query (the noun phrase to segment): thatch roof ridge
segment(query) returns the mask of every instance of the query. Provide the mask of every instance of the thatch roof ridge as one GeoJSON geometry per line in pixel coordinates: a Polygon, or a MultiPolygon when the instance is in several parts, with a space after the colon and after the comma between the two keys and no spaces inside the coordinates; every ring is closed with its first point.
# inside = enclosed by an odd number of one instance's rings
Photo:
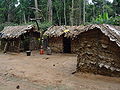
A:
{"type": "Polygon", "coordinates": [[[107,36],[108,36],[111,41],[115,41],[118,46],[120,47],[120,26],[115,26],[106,24],[102,24],[104,25],[101,25],[101,29],[100,29],[102,32],[103,33],[107,36]]]}
{"type": "Polygon", "coordinates": [[[34,25],[23,25],[25,26],[21,25],[23,26],[7,26],[0,32],[1,36],[1,38],[7,38],[5,39],[12,38],[17,38],[21,35],[25,33],[30,31],[31,29],[35,30],[35,29],[34,25]]]}
{"type": "Polygon", "coordinates": [[[96,28],[100,30],[101,30],[102,33],[109,37],[111,41],[115,41],[119,47],[120,45],[120,26],[117,26],[105,24],[89,24],[91,25],[79,26],[53,26],[47,30],[47,31],[43,34],[48,36],[51,37],[58,37],[62,35],[64,35],[64,37],[72,37],[70,38],[76,37],[83,32],[85,32],[89,30],[94,30],[96,28]]]}

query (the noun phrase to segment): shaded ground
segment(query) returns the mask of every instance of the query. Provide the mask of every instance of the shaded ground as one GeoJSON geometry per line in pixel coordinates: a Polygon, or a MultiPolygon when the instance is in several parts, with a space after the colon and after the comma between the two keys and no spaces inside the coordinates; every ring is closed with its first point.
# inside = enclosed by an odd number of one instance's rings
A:
{"type": "Polygon", "coordinates": [[[62,54],[45,55],[39,55],[39,53],[37,52],[33,52],[32,56],[28,57],[25,53],[17,54],[0,54],[0,90],[14,90],[18,89],[15,87],[19,86],[20,87],[19,90],[120,90],[120,78],[111,77],[103,76],[98,75],[77,73],[78,74],[72,74],[72,72],[74,72],[76,68],[76,55],[62,54]]]}

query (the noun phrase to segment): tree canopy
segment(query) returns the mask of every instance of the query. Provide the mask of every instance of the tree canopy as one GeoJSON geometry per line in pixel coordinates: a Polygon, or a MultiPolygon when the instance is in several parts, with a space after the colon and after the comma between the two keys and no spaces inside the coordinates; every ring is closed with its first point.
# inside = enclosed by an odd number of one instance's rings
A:
{"type": "Polygon", "coordinates": [[[29,20],[32,18],[36,18],[36,14],[38,19],[39,18],[41,19],[37,21],[41,24],[44,23],[44,25],[50,25],[50,23],[54,25],[78,25],[92,23],[105,23],[117,25],[120,25],[120,0],[114,0],[113,3],[112,3],[107,0],[92,0],[92,3],[89,3],[89,0],[0,0],[0,22],[2,26],[5,22],[6,23],[23,24],[24,24],[32,22],[29,20]],[[38,6],[36,7],[35,1],[36,2],[38,6]]]}

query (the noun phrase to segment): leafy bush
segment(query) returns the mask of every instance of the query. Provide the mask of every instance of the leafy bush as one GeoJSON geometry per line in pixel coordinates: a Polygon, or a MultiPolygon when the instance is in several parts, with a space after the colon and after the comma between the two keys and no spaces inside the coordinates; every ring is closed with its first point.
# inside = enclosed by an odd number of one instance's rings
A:
{"type": "Polygon", "coordinates": [[[109,21],[108,13],[104,13],[103,15],[99,15],[96,19],[93,18],[92,22],[95,23],[100,24],[107,23],[108,19],[109,21]]]}
{"type": "Polygon", "coordinates": [[[40,30],[41,29],[44,31],[48,30],[46,29],[48,28],[53,25],[52,24],[51,22],[42,22],[44,23],[39,23],[40,30]]]}
{"type": "Polygon", "coordinates": [[[111,17],[108,22],[108,24],[119,25],[120,25],[120,16],[115,16],[117,17],[111,17]]]}
{"type": "Polygon", "coordinates": [[[95,20],[93,17],[92,23],[97,24],[105,24],[103,23],[107,24],[120,25],[120,16],[112,17],[109,18],[108,13],[104,13],[103,15],[99,15],[95,20]]]}

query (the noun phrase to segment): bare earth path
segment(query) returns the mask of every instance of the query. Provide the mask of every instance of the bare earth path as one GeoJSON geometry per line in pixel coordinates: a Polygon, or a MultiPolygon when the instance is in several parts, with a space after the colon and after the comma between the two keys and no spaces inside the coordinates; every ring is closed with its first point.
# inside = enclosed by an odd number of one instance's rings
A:
{"type": "Polygon", "coordinates": [[[110,77],[97,75],[89,74],[84,74],[80,73],[72,74],[72,72],[74,72],[76,68],[76,55],[62,54],[45,55],[38,55],[40,54],[36,51],[37,52],[33,52],[32,56],[26,56],[26,54],[25,53],[17,54],[4,54],[0,53],[0,90],[17,90],[17,85],[19,90],[120,90],[120,78],[110,77]]]}

